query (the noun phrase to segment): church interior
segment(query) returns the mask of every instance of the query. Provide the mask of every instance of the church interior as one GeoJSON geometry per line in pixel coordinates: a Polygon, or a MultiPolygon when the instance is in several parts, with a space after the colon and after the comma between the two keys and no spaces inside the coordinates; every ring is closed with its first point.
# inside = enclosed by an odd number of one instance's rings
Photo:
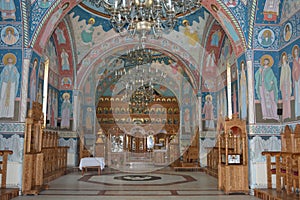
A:
{"type": "Polygon", "coordinates": [[[0,149],[1,199],[59,199],[90,198],[112,199],[116,198],[149,199],[155,197],[189,199],[199,198],[208,199],[294,199],[299,197],[300,179],[300,61],[299,55],[300,37],[300,0],[292,0],[115,0],[0,0],[0,58],[0,149]]]}

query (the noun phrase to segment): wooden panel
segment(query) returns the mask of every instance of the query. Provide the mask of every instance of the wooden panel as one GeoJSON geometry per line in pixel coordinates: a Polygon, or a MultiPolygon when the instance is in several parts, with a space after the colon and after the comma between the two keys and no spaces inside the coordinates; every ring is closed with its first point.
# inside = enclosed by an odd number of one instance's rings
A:
{"type": "Polygon", "coordinates": [[[58,147],[58,133],[54,131],[44,131],[43,126],[43,118],[42,107],[40,103],[34,102],[33,107],[28,113],[28,117],[26,119],[24,141],[24,152],[22,184],[22,194],[37,194],[44,188],[46,183],[60,176],[66,172],[67,158],[67,151],[68,147],[58,147]]]}
{"type": "Polygon", "coordinates": [[[227,194],[237,192],[249,193],[248,172],[248,146],[246,128],[246,122],[240,119],[235,114],[231,120],[227,119],[220,121],[218,125],[219,129],[218,142],[218,154],[219,152],[218,160],[219,158],[218,166],[218,185],[219,189],[223,190],[227,194]],[[236,157],[240,159],[235,159],[234,162],[230,158],[236,157]]]}
{"type": "Polygon", "coordinates": [[[1,178],[1,188],[6,188],[6,184],[7,172],[7,167],[8,155],[12,154],[14,152],[10,150],[0,150],[0,156],[2,157],[1,166],[0,164],[1,168],[0,173],[2,175],[1,178]]]}

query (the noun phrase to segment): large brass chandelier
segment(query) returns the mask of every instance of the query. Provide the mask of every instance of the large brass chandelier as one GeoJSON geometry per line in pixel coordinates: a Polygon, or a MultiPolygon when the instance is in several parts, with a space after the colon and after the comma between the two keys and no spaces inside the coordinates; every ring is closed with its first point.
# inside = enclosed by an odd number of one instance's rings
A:
{"type": "Polygon", "coordinates": [[[129,33],[132,37],[138,34],[143,42],[146,38],[147,34],[153,34],[157,38],[161,37],[163,33],[168,33],[173,30],[175,26],[179,15],[184,15],[192,11],[201,6],[201,0],[86,0],[96,7],[104,7],[110,16],[110,22],[113,28],[118,32],[125,35],[124,33],[129,33]]]}

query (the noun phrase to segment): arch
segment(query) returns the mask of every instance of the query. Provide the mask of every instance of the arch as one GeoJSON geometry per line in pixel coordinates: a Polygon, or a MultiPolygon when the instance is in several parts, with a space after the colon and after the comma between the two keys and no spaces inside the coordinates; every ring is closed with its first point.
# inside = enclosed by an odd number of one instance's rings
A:
{"type": "MultiPolygon", "coordinates": [[[[157,40],[155,43],[149,42],[144,42],[145,48],[158,49],[162,52],[171,57],[176,59],[176,60],[180,61],[181,65],[185,71],[188,75],[192,85],[194,89],[199,89],[199,77],[196,77],[197,75],[200,76],[200,72],[197,68],[193,70],[186,64],[194,66],[198,66],[200,63],[200,61],[196,61],[186,50],[169,40],[168,41],[168,46],[163,46],[159,44],[161,40],[157,40]],[[178,51],[173,53],[169,51],[171,50],[173,45],[178,46],[178,51]],[[182,55],[183,55],[190,60],[185,59],[182,55]]],[[[138,40],[134,40],[136,41],[126,43],[125,41],[121,45],[117,46],[111,46],[106,50],[101,47],[101,45],[95,46],[85,57],[80,64],[78,68],[79,68],[77,75],[77,88],[82,88],[86,79],[93,70],[99,64],[107,57],[113,53],[121,49],[124,50],[133,47],[138,44],[138,40]],[[95,52],[97,52],[97,57],[95,57],[95,52]]],[[[112,44],[115,39],[120,36],[116,36],[106,40],[103,42],[109,45],[112,44]]],[[[164,40],[168,40],[165,37],[164,40]]]]}
{"type": "MultiPolygon", "coordinates": [[[[222,27],[226,32],[232,43],[235,43],[234,47],[234,51],[237,57],[243,52],[246,51],[246,41],[242,29],[234,17],[228,9],[221,0],[206,0],[208,1],[203,0],[202,3],[203,7],[208,10],[210,14],[216,18],[220,23],[222,27]],[[222,22],[223,18],[219,16],[225,16],[228,21],[229,25],[237,31],[239,43],[235,42],[227,27],[222,22]]],[[[81,2],[81,0],[72,1],[66,0],[59,0],[55,2],[45,14],[39,25],[36,29],[29,45],[34,48],[37,52],[41,53],[43,50],[43,46],[36,41],[41,41],[43,35],[47,40],[50,36],[62,18],[64,18],[67,13],[81,2]],[[53,15],[56,14],[59,9],[63,9],[61,14],[55,23],[55,20],[51,26],[46,26],[44,25],[50,23],[53,15]],[[65,4],[69,4],[67,8],[63,8],[65,4]]]]}

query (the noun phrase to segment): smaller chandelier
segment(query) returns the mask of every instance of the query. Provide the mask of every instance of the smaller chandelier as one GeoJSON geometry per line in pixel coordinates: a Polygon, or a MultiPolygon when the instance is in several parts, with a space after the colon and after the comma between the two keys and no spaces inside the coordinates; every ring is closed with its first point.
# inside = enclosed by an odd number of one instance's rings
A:
{"type": "Polygon", "coordinates": [[[123,90],[122,95],[122,102],[129,102],[129,107],[132,113],[142,113],[146,111],[148,107],[153,101],[156,93],[155,89],[155,85],[159,85],[166,80],[167,74],[160,69],[156,66],[152,65],[154,57],[153,56],[154,52],[149,49],[143,48],[139,46],[129,51],[119,59],[124,59],[126,63],[126,67],[116,70],[114,78],[115,78],[118,86],[116,88],[121,89],[116,91],[117,94],[121,94],[119,92],[123,90]]]}
{"type": "Polygon", "coordinates": [[[173,30],[176,24],[177,20],[177,16],[186,14],[191,12],[197,8],[201,7],[201,0],[86,0],[96,7],[104,7],[110,16],[110,21],[113,28],[122,35],[126,35],[122,33],[129,33],[132,37],[138,34],[143,42],[148,34],[153,34],[157,38],[161,37],[163,33],[168,33],[173,30]]]}
{"type": "Polygon", "coordinates": [[[125,56],[128,63],[130,65],[136,66],[146,64],[150,64],[152,61],[152,53],[150,49],[146,49],[142,47],[139,46],[135,49],[133,49],[128,51],[126,56],[125,56]]]}

